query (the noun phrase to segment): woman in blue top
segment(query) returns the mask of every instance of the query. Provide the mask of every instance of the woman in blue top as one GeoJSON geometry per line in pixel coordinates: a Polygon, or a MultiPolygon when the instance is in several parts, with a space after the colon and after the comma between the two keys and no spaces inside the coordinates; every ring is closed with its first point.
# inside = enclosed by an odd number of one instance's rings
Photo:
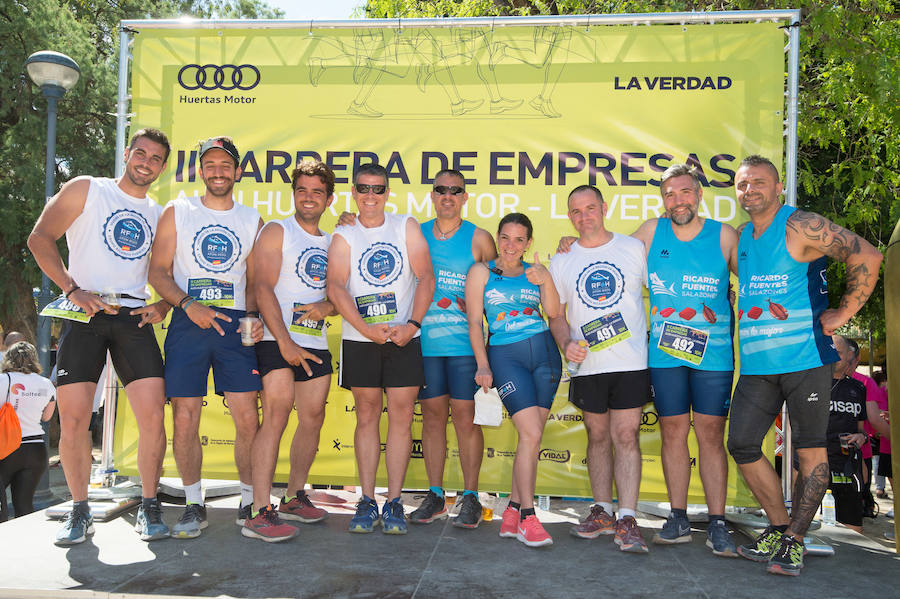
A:
{"type": "Polygon", "coordinates": [[[492,386],[496,388],[518,432],[518,441],[513,469],[509,507],[503,513],[500,536],[517,538],[528,546],[551,545],[552,539],[535,516],[533,501],[541,436],[561,377],[561,359],[540,308],[550,319],[560,313],[560,301],[549,271],[541,264],[536,252],[534,264],[524,263],[521,258],[532,242],[532,224],[526,215],[511,212],[500,221],[497,240],[499,255],[495,261],[474,264],[468,272],[465,291],[470,340],[477,364],[475,382],[486,390],[492,386]],[[488,320],[489,338],[486,348],[483,335],[483,316],[488,320]]]}

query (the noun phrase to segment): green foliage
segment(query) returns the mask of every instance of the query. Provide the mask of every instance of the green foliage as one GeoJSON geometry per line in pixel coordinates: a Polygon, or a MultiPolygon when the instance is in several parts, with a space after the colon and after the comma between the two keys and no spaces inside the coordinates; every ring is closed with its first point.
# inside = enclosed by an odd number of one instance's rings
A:
{"type": "Polygon", "coordinates": [[[19,329],[34,339],[35,315],[31,289],[40,284],[40,273],[25,244],[27,237],[44,204],[44,170],[46,146],[46,102],[39,89],[32,84],[24,69],[25,59],[36,50],[53,49],[67,54],[79,64],[82,74],[77,84],[59,103],[56,168],[57,187],[75,174],[114,175],[115,117],[117,95],[119,22],[124,19],[169,18],[187,15],[202,18],[279,18],[283,13],[272,9],[259,0],[174,0],[152,1],[121,0],[116,2],[101,0],[0,0],[0,173],[0,294],[0,323],[6,330],[19,329]]]}

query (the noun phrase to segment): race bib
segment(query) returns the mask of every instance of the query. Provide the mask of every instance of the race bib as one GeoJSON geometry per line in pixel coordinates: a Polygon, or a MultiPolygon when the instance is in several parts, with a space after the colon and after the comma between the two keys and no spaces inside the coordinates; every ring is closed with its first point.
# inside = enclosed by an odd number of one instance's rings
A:
{"type": "Polygon", "coordinates": [[[605,315],[586,324],[581,327],[582,333],[589,346],[589,351],[599,351],[605,349],[630,338],[631,334],[620,312],[614,312],[605,315]]]}
{"type": "Polygon", "coordinates": [[[367,324],[372,324],[392,321],[397,313],[397,304],[394,292],[385,292],[357,297],[355,299],[357,307],[359,313],[367,324]]]}
{"type": "Polygon", "coordinates": [[[61,296],[50,303],[41,311],[40,315],[86,323],[90,321],[91,317],[86,314],[83,309],[67,299],[65,296],[61,296]]]}
{"type": "Polygon", "coordinates": [[[705,352],[709,335],[707,332],[684,325],[665,321],[658,342],[658,348],[664,352],[678,359],[698,365],[702,362],[705,352]]]}
{"type": "MultiPolygon", "coordinates": [[[[306,312],[293,312],[291,323],[288,331],[292,332],[315,337],[321,337],[323,333],[325,322],[324,320],[313,320],[305,318],[306,312]]],[[[295,302],[293,305],[294,309],[305,304],[302,302],[295,302]]]]}
{"type": "Polygon", "coordinates": [[[210,278],[192,278],[188,280],[188,287],[187,291],[188,295],[206,306],[231,307],[235,306],[234,285],[232,282],[210,278]]]}

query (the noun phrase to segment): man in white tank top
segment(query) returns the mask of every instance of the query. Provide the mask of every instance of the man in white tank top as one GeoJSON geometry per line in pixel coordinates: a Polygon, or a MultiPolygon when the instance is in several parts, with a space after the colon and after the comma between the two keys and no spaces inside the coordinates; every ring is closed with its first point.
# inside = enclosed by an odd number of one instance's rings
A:
{"type": "Polygon", "coordinates": [[[258,427],[257,398],[261,385],[254,348],[242,346],[237,321],[245,315],[257,316],[254,328],[254,341],[260,341],[263,332],[253,291],[252,247],[262,222],[257,211],[234,201],[232,193],[235,180],[240,177],[239,153],[229,137],[214,137],[203,143],[199,151],[200,174],[207,188],[202,197],[176,199],[163,210],[150,264],[150,280],[156,290],[175,307],[165,342],[166,365],[165,374],[166,396],[172,399],[174,428],[173,451],[185,489],[186,510],[171,532],[176,538],[195,538],[207,524],[201,486],[202,449],[199,437],[202,398],[206,395],[209,370],[213,370],[216,395],[224,395],[223,407],[228,409],[235,423],[234,454],[241,484],[241,505],[237,520],[241,527],[250,513],[252,500],[250,450],[258,427]]]}
{"type": "Polygon", "coordinates": [[[251,455],[254,496],[253,512],[242,528],[242,535],[271,542],[289,539],[298,532],[293,526],[281,524],[280,519],[312,523],[324,519],[328,512],[313,505],[304,488],[309,471],[318,450],[319,436],[325,415],[325,405],[331,381],[332,363],[326,332],[325,317],[335,315],[334,305],[325,298],[326,274],[330,236],[319,229],[319,220],[334,198],[334,173],[322,161],[304,161],[297,166],[291,177],[295,214],[281,221],[271,221],[261,230],[254,249],[257,300],[265,326],[264,339],[255,346],[263,387],[261,398],[263,414],[262,423],[254,441],[251,455]],[[298,421],[291,446],[288,485],[277,509],[271,503],[270,492],[281,440],[294,406],[298,421]]]}
{"type": "Polygon", "coordinates": [[[415,400],[424,377],[421,347],[418,339],[422,320],[432,300],[435,282],[428,246],[417,221],[412,217],[384,213],[389,192],[386,169],[376,164],[366,164],[354,173],[353,196],[359,210],[356,225],[337,227],[328,253],[327,295],[343,318],[340,372],[341,385],[352,390],[356,406],[355,450],[363,495],[350,525],[350,532],[371,532],[379,522],[387,534],[406,534],[407,527],[400,495],[411,451],[411,425],[415,400]],[[380,516],[374,498],[375,477],[380,457],[380,420],[383,406],[382,389],[386,391],[389,426],[385,452],[388,482],[388,499],[380,516]]]}
{"type": "Polygon", "coordinates": [[[94,530],[87,500],[91,461],[91,440],[87,434],[96,384],[109,350],[134,412],[140,434],[138,445],[138,470],[141,476],[143,501],[138,513],[137,530],[145,541],[169,536],[169,528],[163,523],[156,495],[161,465],[165,452],[163,363],[151,324],[162,322],[171,306],[165,301],[145,305],[150,296],[147,286],[149,251],[162,208],[145,194],[165,167],[170,148],[166,135],[155,129],[141,129],[134,134],[125,153],[125,170],[120,180],[79,176],[63,185],[59,193],[48,202],[27,242],[40,268],[65,293],[68,318],[63,325],[58,358],[58,400],[61,426],[60,455],[74,507],[56,538],[56,545],[80,544],[94,530]],[[55,243],[65,233],[69,250],[69,263],[66,267],[55,243]],[[121,309],[100,300],[100,293],[115,292],[121,295],[121,309]]]}

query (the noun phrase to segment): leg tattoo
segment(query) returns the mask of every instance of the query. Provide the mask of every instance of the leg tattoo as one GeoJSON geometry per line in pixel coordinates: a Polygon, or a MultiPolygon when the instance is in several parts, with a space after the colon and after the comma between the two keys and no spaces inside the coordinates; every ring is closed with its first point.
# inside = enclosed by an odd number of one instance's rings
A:
{"type": "Polygon", "coordinates": [[[795,495],[792,502],[792,514],[789,531],[801,536],[805,534],[815,514],[828,487],[830,473],[827,463],[820,463],[814,467],[808,477],[799,476],[795,488],[795,495]]]}

